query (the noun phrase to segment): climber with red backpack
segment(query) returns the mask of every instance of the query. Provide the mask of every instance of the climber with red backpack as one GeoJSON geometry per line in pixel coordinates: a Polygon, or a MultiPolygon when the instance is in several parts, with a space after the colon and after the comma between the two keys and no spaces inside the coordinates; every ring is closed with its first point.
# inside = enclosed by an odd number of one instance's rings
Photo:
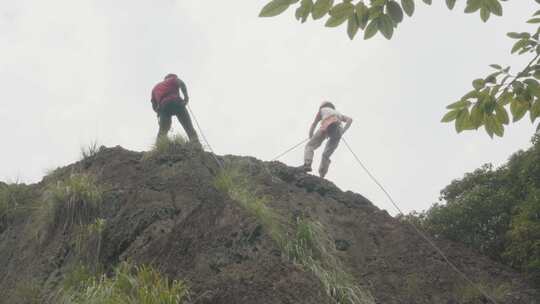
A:
{"type": "Polygon", "coordinates": [[[310,172],[315,150],[320,147],[324,140],[328,138],[322,157],[319,169],[319,174],[323,179],[327,173],[331,162],[330,159],[331,156],[338,146],[342,136],[350,127],[352,123],[352,118],[346,116],[337,111],[332,103],[328,101],[324,101],[320,106],[318,111],[309,131],[309,140],[305,148],[304,165],[300,167],[304,172],[310,172]],[[319,122],[322,122],[320,127],[315,133],[315,130],[319,122]],[[345,122],[345,127],[342,126],[342,122],[345,122]]]}
{"type": "Polygon", "coordinates": [[[159,130],[157,138],[158,140],[164,136],[167,136],[172,124],[172,116],[176,116],[182,126],[187,134],[190,141],[200,147],[200,143],[196,132],[193,126],[190,116],[186,107],[189,101],[189,97],[185,83],[174,74],[168,74],[164,79],[164,80],[155,85],[152,91],[151,98],[152,108],[158,114],[159,130]],[[182,91],[183,99],[180,95],[180,89],[182,91]]]}

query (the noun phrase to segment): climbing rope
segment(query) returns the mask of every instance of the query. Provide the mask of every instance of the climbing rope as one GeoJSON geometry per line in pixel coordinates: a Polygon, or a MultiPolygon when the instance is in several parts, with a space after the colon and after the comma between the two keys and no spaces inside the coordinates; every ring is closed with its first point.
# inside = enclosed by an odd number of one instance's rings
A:
{"type": "Polygon", "coordinates": [[[215,152],[206,137],[194,113],[191,109],[189,105],[190,104],[186,105],[186,106],[196,124],[203,139],[211,152],[211,153],[213,157],[216,161],[218,165],[221,169],[224,169],[223,163],[218,159],[215,152]]]}
{"type": "Polygon", "coordinates": [[[271,160],[271,161],[275,161],[282,157],[283,156],[291,152],[309,140],[309,138],[306,138],[291,148],[280,154],[272,159],[271,160]]]}
{"type": "MultiPolygon", "coordinates": [[[[438,252],[440,256],[444,259],[449,266],[471,285],[476,289],[486,298],[490,300],[494,304],[498,303],[479,286],[475,283],[463,272],[457,268],[437,245],[424,233],[415,225],[406,220],[406,222],[434,249],[438,252]]],[[[343,136],[342,139],[348,149],[359,164],[372,180],[383,192],[389,200],[399,213],[399,214],[404,215],[401,209],[398,205],[393,198],[385,188],[375,177],[370,171],[362,162],[356,154],[352,149],[343,136]]]]}
{"type": "MultiPolygon", "coordinates": [[[[414,230],[418,235],[422,238],[444,259],[447,264],[467,282],[481,293],[483,296],[494,304],[497,304],[497,301],[493,298],[479,286],[475,283],[463,272],[452,263],[443,251],[423,232],[416,226],[410,222],[406,221],[414,230]]],[[[370,178],[381,190],[386,196],[395,208],[399,213],[399,214],[404,215],[402,210],[390,194],[386,189],[371,172],[363,163],[357,155],[352,149],[344,137],[342,137],[342,140],[355,159],[362,168],[367,174],[370,178]]],[[[280,158],[294,150],[305,142],[310,139],[304,139],[299,143],[282,153],[275,157],[272,161],[274,161],[280,158]]]]}
{"type": "MultiPolygon", "coordinates": [[[[473,281],[453,263],[449,259],[443,251],[423,232],[415,225],[407,221],[406,221],[420,237],[424,239],[445,261],[450,267],[472,286],[480,292],[483,296],[494,304],[498,304],[496,300],[492,298],[492,297],[473,281]]],[[[387,190],[363,163],[350,146],[343,136],[342,140],[355,159],[370,178],[381,190],[399,213],[399,214],[404,215],[402,210],[387,190]]],[[[222,170],[224,168],[222,162],[217,157],[205,135],[194,113],[188,105],[187,107],[197,126],[204,140],[208,146],[214,158],[222,170]]],[[[274,161],[293,151],[310,139],[308,137],[297,144],[278,155],[270,161],[274,161]]],[[[273,175],[265,164],[264,167],[269,174],[273,177],[273,175]]]]}

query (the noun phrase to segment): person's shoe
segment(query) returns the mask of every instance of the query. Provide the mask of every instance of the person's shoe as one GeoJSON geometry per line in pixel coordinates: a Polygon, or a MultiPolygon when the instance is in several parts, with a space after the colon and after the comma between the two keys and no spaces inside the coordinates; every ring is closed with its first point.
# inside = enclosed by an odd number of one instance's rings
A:
{"type": "Polygon", "coordinates": [[[312,171],[311,165],[305,164],[298,167],[298,170],[299,168],[302,172],[307,173],[312,171]]]}

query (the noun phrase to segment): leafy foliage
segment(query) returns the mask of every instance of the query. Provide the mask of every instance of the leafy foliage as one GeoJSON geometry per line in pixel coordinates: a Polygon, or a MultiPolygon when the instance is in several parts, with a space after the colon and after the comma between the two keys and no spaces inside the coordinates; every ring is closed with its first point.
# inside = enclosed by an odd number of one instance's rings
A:
{"type": "Polygon", "coordinates": [[[135,266],[127,262],[123,262],[116,269],[113,277],[110,278],[105,275],[101,275],[97,277],[93,276],[87,269],[81,268],[72,275],[66,279],[66,284],[59,303],[64,304],[110,304],[127,303],[150,304],[178,304],[185,303],[189,296],[187,287],[183,282],[175,280],[171,281],[149,266],[135,266]]]}
{"type": "MultiPolygon", "coordinates": [[[[459,100],[447,106],[448,112],[442,117],[442,122],[453,122],[458,133],[467,130],[476,130],[483,126],[489,137],[503,137],[506,125],[520,120],[528,113],[533,124],[540,115],[540,36],[540,9],[527,22],[536,26],[535,31],[518,33],[514,32],[507,33],[509,37],[516,40],[511,50],[511,54],[532,55],[532,60],[524,69],[514,74],[510,72],[510,67],[504,67],[498,64],[491,65],[496,71],[483,78],[472,81],[473,90],[466,94],[459,100]]],[[[350,39],[354,38],[360,30],[364,30],[363,39],[370,39],[378,33],[391,40],[399,24],[403,21],[405,16],[412,17],[415,11],[417,0],[370,0],[366,3],[362,0],[357,1],[349,0],[338,1],[330,0],[272,0],[261,10],[260,17],[272,17],[280,14],[292,6],[297,6],[295,16],[302,23],[307,21],[310,16],[315,20],[328,16],[325,27],[337,27],[347,23],[347,33],[350,39]]],[[[503,14],[502,0],[466,0],[464,13],[478,13],[482,21],[487,22],[492,15],[499,16],[503,14]]],[[[454,9],[458,0],[446,0],[446,4],[449,9],[454,9]]],[[[431,5],[433,0],[423,0],[424,4],[431,5]]],[[[536,129],[540,130],[540,123],[536,129]]]]}
{"type": "Polygon", "coordinates": [[[436,237],[448,238],[478,250],[494,259],[507,264],[527,274],[540,282],[540,146],[539,137],[535,137],[534,146],[525,152],[521,151],[513,155],[506,165],[494,170],[490,164],[465,175],[462,179],[454,181],[441,191],[441,201],[447,202],[435,204],[428,210],[419,214],[409,214],[406,218],[429,232],[436,237]]]}
{"type": "Polygon", "coordinates": [[[357,285],[354,279],[346,270],[337,256],[334,242],[325,230],[323,225],[319,222],[298,217],[292,222],[285,216],[281,215],[267,205],[269,198],[258,196],[249,178],[241,173],[240,169],[229,164],[216,178],[215,184],[218,189],[229,194],[232,199],[258,219],[268,234],[277,244],[289,260],[297,264],[307,271],[312,272],[320,281],[324,287],[326,293],[338,303],[347,304],[371,304],[375,302],[368,291],[357,285]]]}
{"type": "MultiPolygon", "coordinates": [[[[526,32],[519,33],[513,32],[507,34],[510,38],[516,40],[510,53],[527,54],[533,57],[527,66],[521,71],[515,74],[510,73],[511,66],[504,67],[498,64],[489,65],[496,71],[483,78],[475,79],[472,83],[473,90],[466,94],[458,101],[447,106],[448,112],[442,117],[442,122],[454,122],[456,130],[459,133],[465,130],[475,130],[483,126],[488,135],[492,137],[496,135],[500,137],[504,136],[504,126],[510,123],[509,109],[513,123],[520,120],[528,113],[533,124],[540,115],[540,58],[540,26],[536,26],[536,30],[530,33],[526,32]]],[[[537,11],[529,23],[536,24],[540,23],[540,11],[537,11]]]]}
{"type": "MultiPolygon", "coordinates": [[[[314,21],[329,16],[324,26],[331,27],[337,27],[347,23],[347,33],[350,39],[354,39],[359,30],[364,30],[364,39],[368,39],[374,37],[377,33],[381,33],[386,39],[391,39],[395,30],[403,20],[405,15],[412,17],[415,11],[416,5],[415,0],[370,0],[367,4],[362,1],[344,0],[340,2],[333,0],[272,0],[263,7],[259,15],[261,17],[273,17],[285,12],[290,6],[296,6],[295,16],[297,20],[303,23],[307,21],[310,15],[314,21]]],[[[501,0],[467,0],[465,11],[467,13],[478,13],[483,21],[487,22],[491,15],[502,16],[503,12],[503,8],[501,4],[501,0]]],[[[446,0],[446,4],[449,9],[454,9],[457,0],[446,0]]],[[[432,0],[423,0],[424,4],[431,5],[432,0]]]]}

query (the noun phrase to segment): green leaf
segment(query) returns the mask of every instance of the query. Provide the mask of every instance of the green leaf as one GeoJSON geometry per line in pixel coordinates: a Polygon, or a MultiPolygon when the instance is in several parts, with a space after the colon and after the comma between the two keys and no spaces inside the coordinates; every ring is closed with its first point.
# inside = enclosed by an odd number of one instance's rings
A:
{"type": "Polygon", "coordinates": [[[295,15],[297,19],[303,23],[307,21],[307,19],[309,16],[313,7],[313,1],[311,0],[302,0],[301,4],[297,9],[295,15]]]}
{"type": "Polygon", "coordinates": [[[487,22],[489,18],[491,13],[487,6],[483,6],[480,10],[480,16],[483,22],[487,22]]]}
{"type": "Polygon", "coordinates": [[[484,88],[485,84],[485,80],[483,79],[477,79],[472,82],[473,87],[477,90],[482,90],[480,89],[484,88]]]}
{"type": "Polygon", "coordinates": [[[394,23],[389,15],[383,15],[377,19],[378,21],[378,28],[385,38],[389,40],[392,37],[394,29],[394,23]]]}
{"type": "Polygon", "coordinates": [[[460,133],[464,130],[465,130],[467,125],[470,124],[470,119],[468,109],[463,109],[461,110],[460,110],[457,116],[455,123],[455,127],[457,132],[460,133]]]}
{"type": "Polygon", "coordinates": [[[465,9],[465,13],[473,13],[477,11],[481,8],[482,4],[482,0],[469,0],[465,9]]]}
{"type": "Polygon", "coordinates": [[[493,129],[493,125],[492,123],[488,123],[488,119],[486,116],[484,123],[484,127],[488,135],[492,138],[493,138],[494,133],[493,129]]]}
{"type": "Polygon", "coordinates": [[[527,23],[533,24],[540,23],[540,18],[535,18],[528,20],[527,23]]]}
{"type": "Polygon", "coordinates": [[[498,70],[502,70],[502,67],[500,65],[496,64],[491,64],[490,67],[491,67],[498,70]]]}
{"type": "Polygon", "coordinates": [[[476,129],[482,125],[483,123],[484,117],[484,113],[482,107],[482,103],[478,102],[472,107],[471,111],[470,120],[474,128],[476,129]]]}
{"type": "Polygon", "coordinates": [[[496,101],[493,97],[489,96],[485,99],[484,110],[484,112],[489,115],[493,114],[492,113],[495,109],[497,104],[496,101]]]}
{"type": "Polygon", "coordinates": [[[347,29],[347,33],[350,39],[353,40],[357,33],[359,29],[359,27],[358,18],[356,14],[352,14],[348,19],[347,29]]]}
{"type": "Polygon", "coordinates": [[[490,12],[497,16],[502,16],[503,12],[503,9],[499,1],[497,0],[485,0],[488,8],[490,12]]]}
{"type": "Polygon", "coordinates": [[[446,4],[449,9],[452,10],[454,7],[456,3],[456,0],[446,0],[446,4]]]}
{"type": "Polygon", "coordinates": [[[368,24],[364,32],[364,39],[366,40],[371,38],[376,35],[376,34],[378,31],[378,23],[377,19],[374,19],[368,24]]]}
{"type": "Polygon", "coordinates": [[[278,15],[284,12],[290,6],[290,2],[287,0],[274,0],[264,6],[259,15],[259,17],[273,17],[278,15]]]}
{"type": "Polygon", "coordinates": [[[314,20],[320,19],[321,18],[327,14],[332,7],[334,2],[334,0],[317,0],[314,5],[312,9],[312,15],[314,20]]]}
{"type": "Polygon", "coordinates": [[[441,120],[441,122],[446,123],[450,122],[456,119],[460,111],[461,110],[452,110],[444,115],[444,116],[441,120]]]}
{"type": "Polygon", "coordinates": [[[512,54],[516,52],[524,47],[528,44],[528,39],[522,39],[518,41],[517,41],[512,48],[511,52],[512,54]]]}
{"type": "Polygon", "coordinates": [[[465,100],[461,100],[447,106],[446,108],[449,109],[461,109],[467,107],[471,104],[469,101],[465,100]]]}
{"type": "Polygon", "coordinates": [[[378,18],[379,16],[383,15],[383,8],[379,6],[372,6],[369,10],[369,20],[373,20],[378,18]]]}
{"type": "Polygon", "coordinates": [[[396,1],[390,0],[387,5],[386,8],[387,13],[392,19],[395,23],[399,23],[402,22],[404,16],[403,11],[401,7],[396,1]]]}
{"type": "Polygon", "coordinates": [[[513,116],[513,122],[516,122],[520,120],[526,113],[528,109],[528,105],[526,102],[518,100],[514,100],[511,102],[510,109],[513,116]]]}
{"type": "Polygon", "coordinates": [[[432,4],[432,0],[424,0],[422,1],[428,5],[431,5],[432,4]]]}
{"type": "Polygon", "coordinates": [[[343,3],[338,4],[332,8],[329,12],[330,16],[338,18],[343,18],[347,19],[350,15],[354,14],[355,10],[355,6],[352,4],[347,2],[343,2],[343,3]]]}
{"type": "Polygon", "coordinates": [[[537,119],[536,118],[540,117],[540,101],[537,99],[533,104],[531,107],[530,112],[530,116],[531,122],[533,122],[537,119]]]}
{"type": "Polygon", "coordinates": [[[356,12],[358,23],[360,28],[363,29],[365,28],[369,20],[369,10],[367,6],[362,2],[358,2],[356,6],[356,12]]]}
{"type": "Polygon", "coordinates": [[[371,4],[372,8],[374,6],[384,6],[386,4],[387,0],[371,0],[371,4]]]}
{"type": "Polygon", "coordinates": [[[495,115],[498,122],[505,125],[509,124],[509,117],[507,111],[504,107],[499,104],[498,103],[495,109],[496,115],[495,115]]]}
{"type": "Polygon", "coordinates": [[[413,0],[401,0],[401,5],[403,8],[403,9],[405,12],[409,17],[412,16],[415,10],[415,4],[413,0]]]}
{"type": "Polygon", "coordinates": [[[346,17],[338,17],[330,16],[330,17],[325,24],[326,27],[336,27],[344,23],[348,18],[346,17]]]}
{"type": "Polygon", "coordinates": [[[519,33],[514,32],[511,32],[506,34],[507,36],[513,39],[518,39],[527,38],[522,36],[524,35],[519,33]]]}
{"type": "Polygon", "coordinates": [[[473,90],[469,92],[462,97],[462,100],[466,100],[472,98],[478,98],[479,96],[479,92],[477,90],[473,90]]]}
{"type": "MultiPolygon", "coordinates": [[[[487,127],[496,135],[500,137],[502,137],[504,134],[504,128],[502,124],[498,122],[494,116],[492,115],[487,115],[485,118],[485,124],[489,126],[487,127]]],[[[489,136],[493,137],[492,135],[489,136]]]]}

